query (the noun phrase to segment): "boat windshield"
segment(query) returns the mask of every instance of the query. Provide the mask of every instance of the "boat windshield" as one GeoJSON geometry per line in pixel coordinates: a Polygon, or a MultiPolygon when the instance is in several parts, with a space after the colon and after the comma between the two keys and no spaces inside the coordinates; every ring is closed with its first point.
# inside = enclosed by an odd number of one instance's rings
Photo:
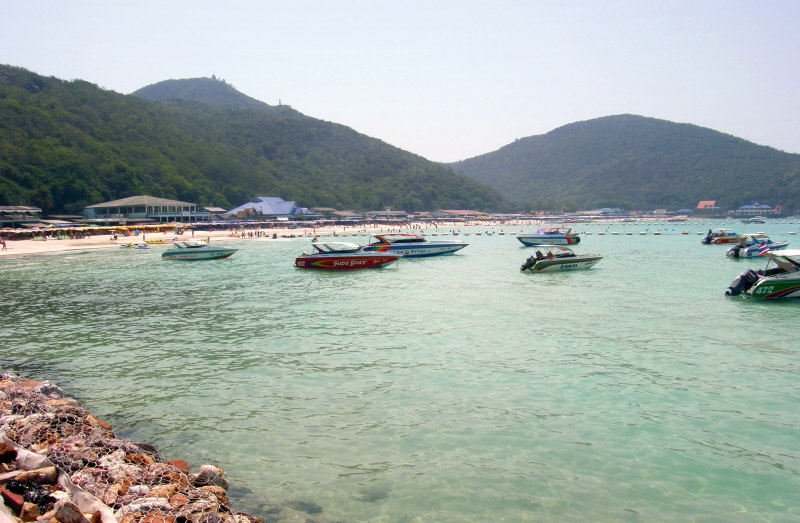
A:
{"type": "Polygon", "coordinates": [[[535,258],[540,259],[546,257],[551,257],[550,253],[555,257],[573,257],[577,255],[568,247],[556,245],[538,245],[536,248],[535,258]]]}
{"type": "Polygon", "coordinates": [[[327,243],[319,243],[312,245],[317,253],[344,253],[357,252],[360,248],[358,244],[343,242],[331,242],[327,243]]]}
{"type": "Polygon", "coordinates": [[[417,243],[426,241],[424,237],[418,235],[406,234],[398,234],[396,235],[376,235],[372,237],[376,240],[370,243],[370,245],[386,244],[409,243],[417,243]]]}
{"type": "Polygon", "coordinates": [[[205,242],[197,240],[188,240],[184,241],[174,242],[174,246],[181,249],[196,248],[208,247],[208,244],[205,242]]]}

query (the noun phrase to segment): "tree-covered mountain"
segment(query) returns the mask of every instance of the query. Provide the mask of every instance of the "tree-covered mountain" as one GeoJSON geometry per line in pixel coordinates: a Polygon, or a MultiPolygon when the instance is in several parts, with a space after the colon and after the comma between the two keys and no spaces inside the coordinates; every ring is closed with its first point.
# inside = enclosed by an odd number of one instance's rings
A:
{"type": "Polygon", "coordinates": [[[168,80],[146,86],[132,93],[136,97],[152,101],[189,100],[195,100],[222,109],[258,109],[267,110],[274,109],[272,106],[243,94],[226,82],[213,78],[203,78],[168,80]]]}
{"type": "Polygon", "coordinates": [[[497,192],[448,168],[356,132],[348,127],[307,117],[287,106],[269,106],[245,96],[220,80],[208,79],[163,82],[137,91],[137,96],[120,94],[81,80],[65,81],[10,66],[0,66],[0,205],[35,205],[47,213],[79,213],[85,205],[141,194],[230,208],[259,196],[278,196],[309,207],[320,206],[359,210],[391,208],[412,211],[460,208],[499,210],[510,205],[497,192]],[[143,96],[162,101],[144,100],[143,96]]]}
{"type": "Polygon", "coordinates": [[[782,206],[786,211],[800,209],[800,155],[786,153],[701,127],[632,115],[618,115],[569,124],[542,135],[522,138],[496,151],[449,165],[459,172],[497,189],[504,195],[531,208],[560,209],[586,209],[604,207],[618,207],[630,209],[694,208],[700,200],[715,200],[724,208],[732,208],[757,201],[782,206]]]}

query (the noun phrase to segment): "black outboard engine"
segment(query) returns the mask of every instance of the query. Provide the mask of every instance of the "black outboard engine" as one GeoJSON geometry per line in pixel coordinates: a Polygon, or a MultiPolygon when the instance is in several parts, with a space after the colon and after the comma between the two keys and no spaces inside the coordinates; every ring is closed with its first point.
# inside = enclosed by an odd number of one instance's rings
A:
{"type": "Polygon", "coordinates": [[[707,234],[701,241],[702,244],[710,244],[712,239],[712,232],[710,229],[707,234]]]}
{"type": "Polygon", "coordinates": [[[576,244],[579,244],[581,240],[582,239],[578,236],[576,236],[575,239],[576,244]]]}
{"type": "Polygon", "coordinates": [[[737,296],[743,292],[745,292],[751,288],[759,279],[759,275],[751,269],[749,269],[741,274],[740,276],[733,280],[731,284],[725,293],[728,296],[737,296]]]}
{"type": "Polygon", "coordinates": [[[739,245],[735,245],[728,249],[726,253],[727,256],[738,258],[740,255],[741,246],[739,245]]]}
{"type": "Polygon", "coordinates": [[[535,266],[537,260],[534,256],[530,256],[520,268],[521,272],[531,268],[535,266]]]}

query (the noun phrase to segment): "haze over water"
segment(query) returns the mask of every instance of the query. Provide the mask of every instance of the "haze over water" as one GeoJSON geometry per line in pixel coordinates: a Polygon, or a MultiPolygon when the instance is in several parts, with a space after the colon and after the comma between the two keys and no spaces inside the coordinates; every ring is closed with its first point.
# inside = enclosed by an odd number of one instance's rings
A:
{"type": "Polygon", "coordinates": [[[576,252],[600,252],[606,258],[591,270],[560,274],[526,274],[517,269],[533,249],[522,247],[512,234],[521,227],[465,228],[459,237],[471,244],[454,256],[403,261],[391,269],[335,274],[294,270],[293,258],[307,247],[308,239],[237,241],[240,251],[228,260],[195,263],[161,262],[160,251],[115,250],[0,261],[2,365],[31,379],[51,379],[116,428],[118,435],[155,444],[166,458],[221,465],[231,480],[234,507],[258,515],[262,503],[304,501],[320,505],[323,519],[353,521],[797,521],[800,517],[800,357],[800,302],[762,303],[723,296],[729,282],[748,267],[761,267],[763,260],[727,260],[722,246],[701,246],[699,233],[724,225],[745,232],[763,231],[800,249],[799,224],[781,224],[693,223],[575,224],[584,235],[576,252]]]}

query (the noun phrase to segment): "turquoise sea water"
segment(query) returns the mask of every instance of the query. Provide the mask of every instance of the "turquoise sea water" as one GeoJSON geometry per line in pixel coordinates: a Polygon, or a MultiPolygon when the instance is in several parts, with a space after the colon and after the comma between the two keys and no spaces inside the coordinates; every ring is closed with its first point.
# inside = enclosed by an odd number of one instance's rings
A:
{"type": "Polygon", "coordinates": [[[517,269],[533,249],[522,247],[511,233],[529,229],[492,227],[461,229],[470,246],[452,256],[401,261],[394,268],[338,274],[295,270],[292,259],[307,247],[308,239],[237,241],[240,251],[227,260],[187,263],[160,261],[160,251],[112,250],[0,261],[2,365],[34,379],[55,381],[125,437],[155,444],[167,458],[220,465],[231,479],[235,508],[257,514],[262,503],[305,501],[319,505],[329,520],[390,522],[583,521],[800,521],[800,302],[762,303],[723,296],[730,281],[748,267],[760,267],[763,260],[726,260],[724,246],[703,246],[698,233],[724,225],[745,232],[762,231],[800,247],[800,223],[757,224],[693,223],[576,224],[584,239],[576,251],[604,253],[605,259],[590,270],[559,274],[527,274],[517,269]]]}

